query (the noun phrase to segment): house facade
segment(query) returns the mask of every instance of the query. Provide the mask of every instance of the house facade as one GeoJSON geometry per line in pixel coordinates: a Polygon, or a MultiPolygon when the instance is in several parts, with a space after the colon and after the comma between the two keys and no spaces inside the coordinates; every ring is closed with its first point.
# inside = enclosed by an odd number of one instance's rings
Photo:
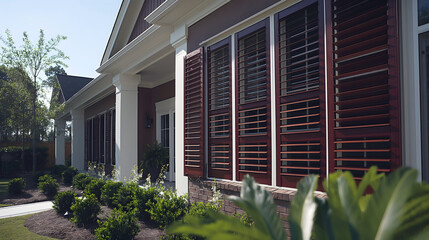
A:
{"type": "MultiPolygon", "coordinates": [[[[233,0],[154,0],[138,1],[124,0],[120,9],[98,71],[100,75],[66,101],[65,114],[55,122],[59,131],[66,121],[72,121],[72,165],[84,172],[88,162],[104,163],[108,169],[118,166],[121,178],[128,177],[133,166],[139,163],[147,145],[156,140],[169,150],[169,163],[168,180],[173,181],[179,193],[190,193],[193,200],[208,200],[199,190],[207,191],[210,180],[216,179],[223,189],[237,192],[244,175],[250,174],[260,183],[272,189],[277,199],[287,201],[283,194],[292,194],[298,180],[309,174],[318,174],[324,180],[329,173],[339,170],[351,171],[358,181],[372,165],[378,166],[378,171],[388,173],[403,165],[417,169],[421,180],[429,181],[429,114],[428,99],[429,1],[419,0],[273,0],[255,1],[233,0]]],[[[57,163],[63,163],[60,131],[57,138],[57,163]]]]}

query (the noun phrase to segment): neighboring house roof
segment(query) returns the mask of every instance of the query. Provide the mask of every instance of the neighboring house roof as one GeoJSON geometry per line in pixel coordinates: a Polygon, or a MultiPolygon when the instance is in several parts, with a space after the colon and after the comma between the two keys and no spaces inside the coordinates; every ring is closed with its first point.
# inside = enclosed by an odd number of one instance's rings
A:
{"type": "Polygon", "coordinates": [[[60,74],[56,75],[64,101],[66,101],[72,97],[75,94],[92,80],[94,79],[90,78],[77,76],[65,75],[58,75],[60,74]]]}

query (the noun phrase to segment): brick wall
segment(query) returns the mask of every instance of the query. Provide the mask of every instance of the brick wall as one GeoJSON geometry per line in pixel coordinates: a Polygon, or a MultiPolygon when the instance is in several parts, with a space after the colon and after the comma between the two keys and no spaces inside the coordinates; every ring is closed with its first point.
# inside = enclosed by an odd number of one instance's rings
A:
{"type": "MultiPolygon", "coordinates": [[[[241,189],[241,183],[221,181],[217,181],[197,179],[193,179],[189,178],[189,196],[190,202],[207,202],[212,199],[213,194],[211,189],[212,185],[216,183],[217,187],[221,192],[225,199],[224,204],[220,210],[225,213],[230,215],[238,213],[242,213],[244,212],[231,201],[227,200],[228,196],[239,196],[241,189]]],[[[285,228],[288,233],[289,231],[289,226],[287,220],[288,219],[290,202],[297,191],[291,190],[268,187],[265,187],[272,195],[277,206],[277,212],[280,218],[283,222],[285,228]]]]}

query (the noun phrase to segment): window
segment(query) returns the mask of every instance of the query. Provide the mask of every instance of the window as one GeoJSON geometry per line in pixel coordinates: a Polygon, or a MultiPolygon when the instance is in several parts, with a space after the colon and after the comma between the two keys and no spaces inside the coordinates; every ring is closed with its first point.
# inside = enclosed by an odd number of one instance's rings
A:
{"type": "Polygon", "coordinates": [[[429,172],[426,170],[429,169],[429,106],[429,51],[429,33],[424,33],[419,36],[420,44],[420,78],[421,100],[421,117],[422,125],[421,123],[422,131],[422,176],[423,180],[429,182],[429,172]]]}
{"type": "Polygon", "coordinates": [[[429,0],[418,0],[418,25],[420,26],[429,23],[429,0]]]}
{"type": "Polygon", "coordinates": [[[94,163],[108,164],[115,165],[115,110],[113,109],[104,113],[92,118],[87,120],[86,123],[87,134],[86,137],[86,143],[87,161],[94,163]]]}
{"type": "Polygon", "coordinates": [[[269,21],[267,19],[251,27],[236,34],[237,41],[236,58],[236,63],[237,115],[236,117],[237,121],[237,180],[242,180],[245,174],[250,174],[260,183],[271,184],[270,133],[270,97],[269,46],[269,21]]]}
{"type": "Polygon", "coordinates": [[[207,48],[208,78],[208,118],[209,123],[208,144],[209,144],[208,151],[208,176],[216,178],[232,179],[232,146],[231,142],[232,138],[231,95],[231,72],[230,40],[229,38],[207,48]]]}
{"type": "MultiPolygon", "coordinates": [[[[328,172],[339,170],[350,170],[358,181],[372,165],[378,166],[378,171],[388,173],[401,166],[400,113],[397,0],[362,1],[358,0],[303,0],[276,14],[274,18],[274,26],[266,19],[206,48],[206,59],[201,48],[185,57],[185,172],[189,172],[192,167],[196,176],[203,177],[204,160],[208,163],[208,176],[225,179],[242,180],[245,174],[251,174],[259,183],[272,185],[272,170],[275,164],[277,186],[296,187],[297,181],[310,174],[317,174],[324,178],[328,172]],[[207,124],[207,159],[204,159],[204,124],[207,124]],[[275,75],[275,93],[270,93],[271,75],[275,75]],[[275,39],[270,46],[270,28],[275,39]],[[235,178],[230,176],[235,163],[235,178]],[[203,103],[207,104],[207,113],[205,117],[203,103]],[[270,142],[274,133],[276,144],[270,142]],[[273,163],[271,152],[277,155],[273,163]],[[275,119],[271,119],[273,108],[275,112],[275,119]],[[204,69],[208,73],[205,80],[204,69]],[[271,50],[276,54],[270,57],[271,50]],[[276,64],[272,69],[269,64],[276,64]]],[[[422,72],[422,85],[427,84],[424,80],[427,74],[422,72]]],[[[427,59],[423,56],[421,62],[423,70],[427,59]]],[[[423,103],[429,94],[425,92],[423,103]]]]}
{"type": "Polygon", "coordinates": [[[296,5],[296,11],[285,10],[277,15],[278,21],[277,27],[278,35],[278,57],[279,67],[277,71],[277,131],[278,141],[277,152],[278,160],[277,164],[278,186],[294,187],[301,178],[310,174],[318,174],[323,178],[325,174],[325,120],[324,106],[325,102],[323,54],[323,30],[323,18],[319,18],[319,6],[316,1],[307,1],[296,5]]]}

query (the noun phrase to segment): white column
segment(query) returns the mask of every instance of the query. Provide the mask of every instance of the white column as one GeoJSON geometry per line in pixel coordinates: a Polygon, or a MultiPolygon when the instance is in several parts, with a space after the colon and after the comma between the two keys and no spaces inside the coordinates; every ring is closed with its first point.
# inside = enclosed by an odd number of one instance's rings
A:
{"type": "Polygon", "coordinates": [[[187,53],[186,27],[184,26],[171,35],[171,41],[176,53],[175,60],[175,108],[176,116],[175,125],[176,123],[175,132],[175,139],[176,137],[175,145],[176,161],[175,168],[176,189],[178,194],[182,195],[188,193],[188,178],[184,174],[184,105],[184,58],[187,53]]]}
{"type": "Polygon", "coordinates": [[[70,112],[72,121],[71,128],[71,139],[72,137],[71,146],[71,165],[77,169],[80,172],[84,171],[85,148],[85,130],[84,109],[75,109],[70,112]]]}
{"type": "Polygon", "coordinates": [[[130,176],[132,168],[138,164],[138,85],[140,82],[140,76],[136,75],[132,75],[118,74],[113,79],[113,84],[116,88],[116,123],[115,127],[116,133],[116,165],[119,169],[119,178],[121,181],[128,180],[130,176]]]}
{"type": "Polygon", "coordinates": [[[66,121],[64,120],[55,120],[55,131],[56,129],[55,136],[55,164],[58,165],[64,165],[65,163],[65,127],[66,121]]]}

